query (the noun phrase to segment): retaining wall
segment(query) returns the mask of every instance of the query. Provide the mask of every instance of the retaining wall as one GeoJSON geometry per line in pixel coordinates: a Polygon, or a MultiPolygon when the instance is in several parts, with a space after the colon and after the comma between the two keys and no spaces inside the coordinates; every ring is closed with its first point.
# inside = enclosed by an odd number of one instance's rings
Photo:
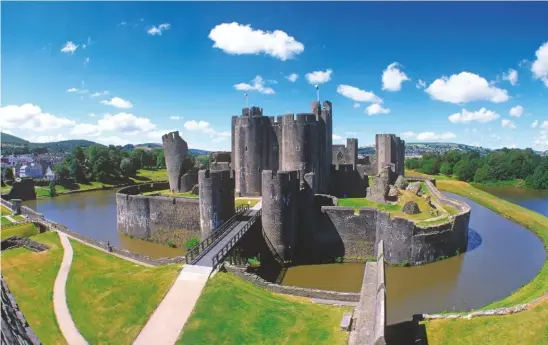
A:
{"type": "Polygon", "coordinates": [[[1,279],[1,304],[2,308],[1,331],[1,345],[39,345],[42,344],[27,322],[23,314],[19,309],[14,297],[11,293],[3,276],[1,279]]]}
{"type": "Polygon", "coordinates": [[[227,271],[257,286],[275,293],[279,293],[303,297],[353,302],[358,302],[360,298],[360,293],[348,292],[341,292],[325,290],[303,288],[294,286],[285,286],[269,282],[254,274],[245,272],[245,268],[233,266],[225,263],[223,267],[227,271]]]}
{"type": "Polygon", "coordinates": [[[454,207],[460,212],[456,215],[450,217],[446,223],[430,226],[418,226],[412,221],[403,218],[391,217],[388,213],[372,208],[359,208],[357,213],[350,207],[322,206],[317,229],[312,235],[310,241],[314,244],[315,250],[334,257],[343,256],[351,258],[365,258],[374,256],[375,245],[384,240],[386,262],[393,264],[400,264],[419,265],[435,261],[441,258],[453,256],[466,251],[468,239],[468,228],[470,213],[470,208],[467,204],[446,197],[435,187],[432,179],[424,179],[425,184],[440,204],[454,207]]]}
{"type": "Polygon", "coordinates": [[[168,197],[157,195],[137,195],[141,193],[170,188],[168,182],[161,182],[127,187],[120,189],[116,195],[117,219],[117,223],[118,231],[140,238],[150,238],[153,233],[158,230],[165,230],[169,231],[184,230],[191,232],[195,236],[200,237],[200,223],[199,202],[198,198],[168,197]]]}

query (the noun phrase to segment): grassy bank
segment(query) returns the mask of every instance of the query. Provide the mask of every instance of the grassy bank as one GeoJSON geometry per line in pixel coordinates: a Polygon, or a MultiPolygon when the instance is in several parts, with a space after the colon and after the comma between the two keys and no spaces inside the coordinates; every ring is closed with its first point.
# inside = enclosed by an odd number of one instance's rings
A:
{"type": "Polygon", "coordinates": [[[74,257],[67,284],[67,300],[70,312],[77,327],[86,340],[92,344],[131,344],[173,283],[181,266],[173,265],[150,268],[141,266],[96,250],[72,239],[71,244],[74,251],[74,257]]]}
{"type": "Polygon", "coordinates": [[[34,236],[33,239],[49,246],[50,250],[42,252],[34,252],[21,248],[9,250],[2,252],[2,274],[7,281],[8,285],[27,321],[43,344],[66,344],[55,318],[53,306],[53,288],[63,255],[63,250],[56,232],[47,232],[42,234],[34,236]]]}
{"type": "MultiPolygon", "coordinates": [[[[38,229],[34,224],[30,223],[26,223],[24,224],[11,226],[6,228],[2,228],[0,236],[2,240],[9,237],[13,236],[26,237],[30,237],[39,233],[38,229]]],[[[4,225],[3,223],[2,221],[2,225],[4,225]]]]}
{"type": "MultiPolygon", "coordinates": [[[[481,317],[470,320],[463,319],[430,321],[424,323],[427,331],[429,345],[480,344],[548,344],[548,334],[546,326],[548,322],[548,299],[545,298],[532,309],[515,315],[486,317],[481,317]]],[[[548,218],[515,204],[506,201],[473,187],[467,183],[458,181],[443,180],[437,182],[437,186],[441,190],[458,194],[486,207],[512,221],[519,224],[533,232],[543,241],[546,250],[548,241],[548,218]]],[[[481,308],[486,309],[505,307],[528,302],[540,296],[548,290],[548,262],[545,263],[538,275],[530,282],[507,297],[481,308]]]]}
{"type": "Polygon", "coordinates": [[[199,198],[199,194],[194,194],[190,192],[173,193],[168,189],[164,189],[166,190],[160,190],[142,193],[144,195],[146,195],[159,194],[163,196],[178,197],[195,198],[199,198]]]}
{"type": "Polygon", "coordinates": [[[255,206],[261,199],[255,199],[241,198],[235,200],[235,205],[236,207],[242,205],[248,205],[251,207],[255,206]]]}
{"type": "Polygon", "coordinates": [[[0,205],[1,207],[1,216],[9,215],[12,214],[12,211],[3,205],[0,205]]]}
{"type": "Polygon", "coordinates": [[[189,319],[186,324],[181,338],[177,344],[207,345],[214,344],[244,344],[248,345],[257,344],[317,344],[342,345],[347,343],[348,333],[340,330],[339,326],[343,313],[351,309],[308,303],[299,298],[291,298],[266,291],[227,273],[219,273],[208,282],[189,319]]]}

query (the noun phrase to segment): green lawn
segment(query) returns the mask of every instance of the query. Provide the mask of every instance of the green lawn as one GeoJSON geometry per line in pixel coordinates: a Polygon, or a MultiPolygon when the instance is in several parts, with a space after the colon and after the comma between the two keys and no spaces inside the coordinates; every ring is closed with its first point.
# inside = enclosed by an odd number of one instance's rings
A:
{"type": "Polygon", "coordinates": [[[160,190],[142,193],[144,195],[159,194],[164,196],[179,197],[195,198],[199,198],[199,194],[194,194],[190,192],[174,193],[173,193],[168,189],[164,189],[166,190],[160,190]]]}
{"type": "Polygon", "coordinates": [[[11,215],[12,213],[12,211],[3,205],[0,205],[1,207],[1,215],[3,216],[7,215],[11,215]]]}
{"type": "MultiPolygon", "coordinates": [[[[15,226],[11,226],[5,229],[2,229],[0,236],[1,240],[15,235],[21,237],[28,237],[39,234],[39,232],[37,228],[34,224],[30,223],[26,223],[19,225],[15,226]]],[[[2,225],[3,223],[3,218],[2,219],[2,225]]]]}
{"type": "MultiPolygon", "coordinates": [[[[548,344],[548,299],[544,298],[534,309],[513,315],[503,316],[481,317],[470,320],[457,319],[453,320],[438,320],[425,322],[429,345],[478,344],[548,344]]],[[[548,242],[548,218],[515,204],[505,201],[490,194],[477,189],[465,182],[445,180],[436,182],[439,189],[464,196],[519,224],[533,232],[543,241],[546,250],[548,242]]],[[[530,282],[505,298],[485,306],[480,309],[488,309],[506,307],[528,302],[544,294],[548,289],[548,262],[545,263],[538,275],[530,282]]]]}
{"type": "Polygon", "coordinates": [[[67,300],[70,312],[76,325],[83,336],[90,344],[114,344],[118,345],[131,344],[173,283],[180,269],[180,265],[172,265],[150,268],[135,264],[96,250],[79,242],[70,240],[74,251],[74,257],[67,284],[67,300]]]}
{"type": "Polygon", "coordinates": [[[8,225],[12,223],[9,219],[4,216],[2,216],[1,219],[1,225],[8,225]]]}
{"type": "Polygon", "coordinates": [[[33,239],[49,246],[50,250],[42,252],[34,252],[21,248],[3,251],[1,255],[2,263],[2,274],[7,281],[8,285],[27,321],[43,344],[66,344],[65,340],[61,333],[54,314],[53,303],[53,286],[61,263],[63,252],[57,233],[53,232],[48,232],[34,236],[33,239]]]}
{"type": "Polygon", "coordinates": [[[338,206],[353,207],[357,209],[361,207],[368,207],[375,208],[389,212],[393,211],[397,211],[402,210],[400,206],[396,204],[387,204],[379,203],[369,200],[365,198],[340,198],[338,201],[338,206]]]}
{"type": "Polygon", "coordinates": [[[251,207],[255,206],[261,199],[252,199],[242,198],[240,199],[236,199],[235,201],[235,205],[236,207],[242,205],[247,204],[251,207]]]}
{"type": "Polygon", "coordinates": [[[348,337],[348,332],[341,331],[339,326],[343,314],[351,309],[309,303],[302,298],[293,298],[272,293],[240,279],[230,274],[219,272],[208,282],[184,328],[183,333],[177,344],[204,345],[220,345],[287,344],[342,345],[347,343],[348,337]]]}

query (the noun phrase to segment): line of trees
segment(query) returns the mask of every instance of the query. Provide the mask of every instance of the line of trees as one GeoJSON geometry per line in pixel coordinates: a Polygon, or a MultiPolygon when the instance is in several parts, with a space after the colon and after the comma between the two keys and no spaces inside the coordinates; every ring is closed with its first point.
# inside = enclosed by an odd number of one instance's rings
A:
{"type": "Polygon", "coordinates": [[[478,152],[465,152],[454,150],[441,154],[426,154],[419,158],[412,158],[405,161],[406,168],[415,170],[432,175],[441,174],[449,176],[454,176],[461,181],[482,183],[490,181],[506,181],[518,179],[523,179],[527,187],[539,189],[548,189],[548,157],[542,157],[530,149],[504,149],[491,152],[484,156],[480,156],[478,152]]]}
{"type": "Polygon", "coordinates": [[[134,177],[139,169],[143,169],[160,168],[165,167],[165,159],[163,149],[158,149],[148,150],[136,149],[132,151],[127,151],[118,146],[111,145],[108,147],[98,145],[94,145],[84,149],[79,146],[74,148],[71,154],[67,156],[63,162],[54,166],[53,170],[58,173],[61,180],[66,180],[71,179],[77,183],[87,183],[90,181],[96,181],[106,183],[112,183],[125,180],[130,177],[134,177]]]}

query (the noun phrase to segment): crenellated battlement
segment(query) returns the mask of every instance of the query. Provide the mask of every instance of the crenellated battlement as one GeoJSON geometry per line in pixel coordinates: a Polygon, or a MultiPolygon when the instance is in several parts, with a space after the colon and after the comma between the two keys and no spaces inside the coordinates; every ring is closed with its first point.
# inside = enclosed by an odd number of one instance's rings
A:
{"type": "Polygon", "coordinates": [[[197,173],[204,179],[214,179],[225,180],[234,179],[235,175],[235,171],[233,170],[218,170],[204,169],[206,170],[201,170],[197,173]]]}
{"type": "Polygon", "coordinates": [[[164,143],[173,142],[177,141],[180,136],[179,131],[173,131],[175,132],[170,132],[162,136],[162,142],[164,143]]]}

